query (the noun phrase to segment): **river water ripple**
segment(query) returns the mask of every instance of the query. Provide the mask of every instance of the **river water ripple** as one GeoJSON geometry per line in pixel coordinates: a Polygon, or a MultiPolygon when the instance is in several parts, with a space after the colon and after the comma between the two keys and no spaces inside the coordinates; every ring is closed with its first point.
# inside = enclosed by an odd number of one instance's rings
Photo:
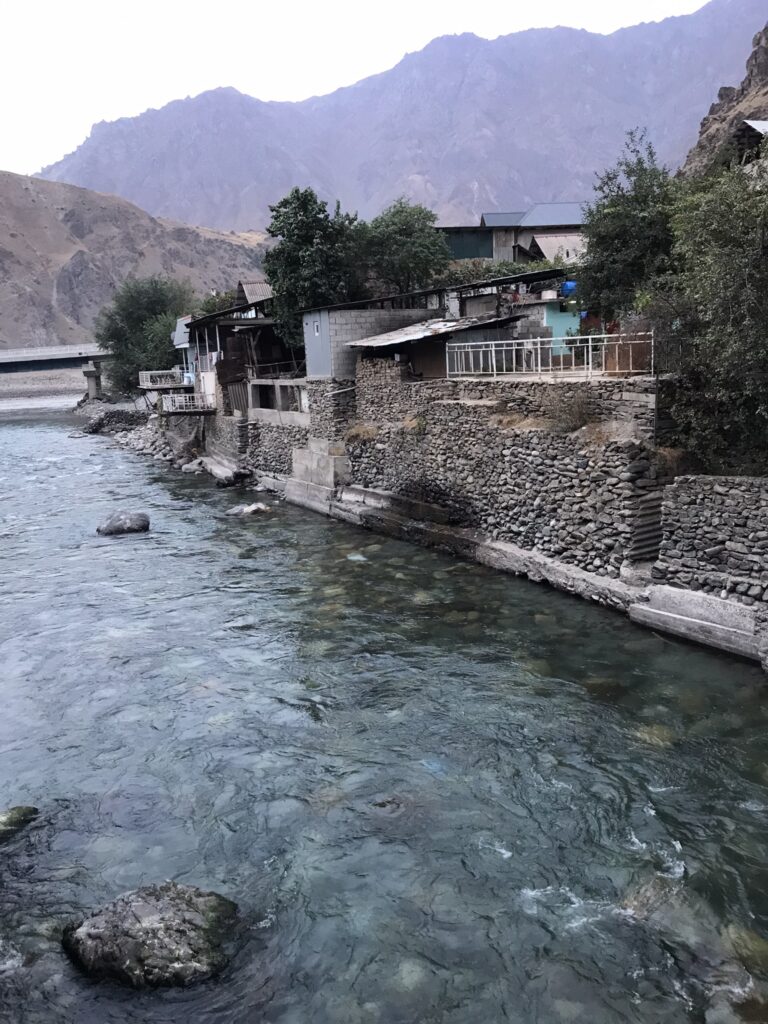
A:
{"type": "Polygon", "coordinates": [[[117,449],[103,438],[71,438],[68,418],[37,413],[0,422],[0,681],[0,807],[34,803],[42,816],[0,848],[0,1019],[20,1024],[157,1024],[497,1022],[676,1022],[701,1020],[713,990],[736,979],[717,980],[723,936],[741,928],[768,935],[768,706],[759,669],[644,632],[619,616],[548,590],[274,502],[271,512],[238,521],[222,514],[241,497],[117,449]],[[167,878],[215,889],[238,901],[246,928],[234,962],[216,982],[188,990],[138,994],[82,978],[59,950],[62,923],[130,888],[167,878]],[[153,530],[145,537],[99,538],[93,530],[106,513],[121,507],[148,510],[153,530]],[[657,883],[670,894],[665,921],[636,912],[657,883]]]}

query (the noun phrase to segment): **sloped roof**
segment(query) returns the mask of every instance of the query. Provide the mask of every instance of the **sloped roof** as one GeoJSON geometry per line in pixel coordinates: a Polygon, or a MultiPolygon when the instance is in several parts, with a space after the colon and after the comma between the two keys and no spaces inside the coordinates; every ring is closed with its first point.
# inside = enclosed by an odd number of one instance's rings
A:
{"type": "Polygon", "coordinates": [[[268,283],[265,278],[242,281],[238,282],[238,290],[242,290],[245,297],[246,302],[253,303],[269,299],[273,297],[273,292],[271,287],[268,283]]]}
{"type": "Polygon", "coordinates": [[[510,228],[514,227],[539,228],[562,226],[574,226],[583,224],[583,204],[578,202],[537,203],[526,211],[516,212],[495,212],[483,213],[481,219],[481,226],[492,228],[510,228]]]}
{"type": "Polygon", "coordinates": [[[497,212],[483,213],[481,217],[481,227],[486,227],[491,228],[495,227],[502,228],[519,226],[521,219],[525,216],[525,211],[517,211],[515,212],[497,212]]]}
{"type": "Polygon", "coordinates": [[[560,202],[558,203],[550,203],[536,204],[526,212],[520,223],[520,227],[533,228],[540,228],[547,227],[580,225],[584,222],[583,204],[578,202],[560,202]]]}
{"type": "Polygon", "coordinates": [[[743,122],[763,135],[768,135],[768,120],[748,120],[748,119],[743,122]]]}
{"type": "Polygon", "coordinates": [[[356,348],[373,348],[393,346],[451,334],[477,327],[490,326],[498,326],[522,318],[518,315],[499,317],[491,315],[446,319],[433,319],[413,324],[391,331],[348,342],[346,346],[356,348]]]}

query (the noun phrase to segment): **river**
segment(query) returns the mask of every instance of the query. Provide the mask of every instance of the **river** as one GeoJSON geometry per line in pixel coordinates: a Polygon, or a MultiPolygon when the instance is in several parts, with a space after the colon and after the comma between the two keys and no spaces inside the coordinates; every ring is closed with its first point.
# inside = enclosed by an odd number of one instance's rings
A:
{"type": "Polygon", "coordinates": [[[243,497],[121,450],[102,437],[69,437],[74,423],[61,412],[7,415],[0,423],[0,686],[0,807],[33,803],[41,817],[0,848],[0,1019],[18,1024],[244,1024],[411,1024],[684,1022],[703,1020],[722,936],[743,929],[768,935],[768,702],[760,669],[635,628],[624,617],[536,585],[323,518],[276,501],[265,514],[237,520],[222,513],[243,497]],[[245,927],[235,959],[217,981],[184,991],[137,993],[83,978],[59,949],[63,923],[128,889],[168,878],[220,891],[238,902],[245,927]],[[149,511],[153,527],[146,537],[99,538],[94,527],[116,507],[149,511]],[[655,883],[670,894],[664,919],[636,911],[655,883]]]}

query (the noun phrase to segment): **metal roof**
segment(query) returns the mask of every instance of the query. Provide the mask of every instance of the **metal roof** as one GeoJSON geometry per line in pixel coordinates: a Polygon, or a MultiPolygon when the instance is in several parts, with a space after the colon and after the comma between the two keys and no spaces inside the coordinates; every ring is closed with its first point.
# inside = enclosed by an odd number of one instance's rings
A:
{"type": "Polygon", "coordinates": [[[476,327],[499,326],[521,318],[518,314],[501,317],[490,315],[448,319],[434,319],[421,322],[391,331],[346,343],[347,347],[360,348],[374,348],[394,346],[460,332],[476,327]]]}
{"type": "Polygon", "coordinates": [[[238,287],[242,289],[248,303],[254,303],[273,298],[273,291],[266,279],[256,279],[247,281],[240,281],[238,287]]]}
{"type": "Polygon", "coordinates": [[[478,288],[497,287],[507,284],[528,284],[557,277],[563,278],[568,275],[565,271],[558,269],[530,271],[457,285],[439,285],[406,293],[396,293],[374,298],[364,299],[318,307],[306,307],[299,311],[304,314],[326,310],[364,309],[369,306],[373,307],[395,300],[431,295],[447,292],[462,292],[478,288]]]}
{"type": "Polygon", "coordinates": [[[509,227],[538,228],[581,225],[584,221],[583,204],[578,202],[537,203],[526,211],[505,213],[483,213],[481,219],[481,226],[503,228],[509,227]]]}
{"type": "Polygon", "coordinates": [[[481,217],[481,227],[487,227],[491,228],[496,227],[502,228],[519,226],[521,220],[525,214],[525,210],[515,212],[497,212],[483,213],[481,217]]]}
{"type": "Polygon", "coordinates": [[[763,135],[768,135],[768,120],[746,120],[743,122],[763,135]]]}

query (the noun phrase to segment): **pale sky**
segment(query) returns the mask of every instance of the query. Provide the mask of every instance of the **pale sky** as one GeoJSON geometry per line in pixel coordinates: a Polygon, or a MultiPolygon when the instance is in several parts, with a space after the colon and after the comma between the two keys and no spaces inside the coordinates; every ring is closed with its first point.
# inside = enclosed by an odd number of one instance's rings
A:
{"type": "Polygon", "coordinates": [[[408,52],[419,50],[436,36],[466,32],[489,38],[532,27],[564,25],[605,33],[628,25],[691,12],[703,6],[704,0],[501,0],[386,0],[374,4],[359,0],[128,0],[0,0],[4,44],[0,65],[0,169],[31,174],[79,146],[95,122],[130,116],[179,98],[227,85],[264,100],[296,100],[328,92],[393,66],[408,52]]]}

